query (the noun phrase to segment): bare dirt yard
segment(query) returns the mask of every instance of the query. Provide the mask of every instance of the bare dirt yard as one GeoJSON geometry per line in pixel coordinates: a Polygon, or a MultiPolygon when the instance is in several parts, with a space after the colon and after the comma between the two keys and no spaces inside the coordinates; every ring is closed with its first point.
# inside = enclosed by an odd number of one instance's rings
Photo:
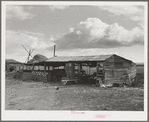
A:
{"type": "Polygon", "coordinates": [[[57,84],[44,84],[41,82],[24,82],[20,80],[15,80],[11,78],[6,78],[5,100],[5,109],[8,110],[79,110],[98,111],[102,110],[107,111],[143,111],[144,105],[144,90],[141,88],[126,88],[122,87],[104,88],[95,87],[87,85],[68,85],[64,86],[57,84]],[[57,91],[56,88],[54,88],[58,86],[59,88],[57,91]]]}

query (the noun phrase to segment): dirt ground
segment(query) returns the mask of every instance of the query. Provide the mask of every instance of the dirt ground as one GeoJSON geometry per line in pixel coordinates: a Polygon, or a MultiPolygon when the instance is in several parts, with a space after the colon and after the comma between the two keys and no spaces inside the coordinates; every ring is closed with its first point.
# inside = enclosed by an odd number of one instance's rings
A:
{"type": "Polygon", "coordinates": [[[121,87],[105,88],[101,88],[89,85],[69,85],[63,86],[59,84],[44,84],[41,82],[25,82],[12,79],[6,77],[5,103],[5,109],[8,110],[84,110],[91,111],[93,110],[98,111],[102,110],[113,111],[143,111],[144,101],[144,96],[143,94],[144,90],[140,88],[127,88],[121,87]],[[57,91],[56,88],[58,85],[59,89],[57,91]]]}

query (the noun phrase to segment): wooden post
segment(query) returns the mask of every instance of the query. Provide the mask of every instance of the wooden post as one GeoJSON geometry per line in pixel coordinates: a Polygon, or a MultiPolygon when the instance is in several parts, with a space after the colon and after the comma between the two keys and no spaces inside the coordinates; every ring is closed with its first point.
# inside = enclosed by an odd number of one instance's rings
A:
{"type": "Polygon", "coordinates": [[[81,76],[82,74],[81,74],[81,71],[82,71],[82,63],[79,63],[79,83],[83,82],[81,81],[81,76]],[[81,75],[80,74],[81,74],[81,75]]]}
{"type": "Polygon", "coordinates": [[[73,61],[71,64],[71,74],[72,72],[71,77],[74,78],[75,76],[75,63],[73,61]]]}
{"type": "Polygon", "coordinates": [[[66,77],[69,78],[69,65],[68,67],[69,63],[66,63],[65,65],[66,77]]]}
{"type": "Polygon", "coordinates": [[[50,68],[49,64],[48,67],[48,73],[50,69],[50,68]]]}
{"type": "MultiPolygon", "coordinates": [[[[46,71],[46,64],[44,62],[44,70],[43,75],[45,75],[46,71]]],[[[43,80],[44,83],[45,81],[44,76],[42,76],[43,80]]],[[[47,80],[46,81],[47,83],[47,80]]]]}
{"type": "Polygon", "coordinates": [[[51,77],[50,74],[50,66],[48,64],[48,71],[47,78],[47,82],[51,81],[50,80],[49,77],[51,77]]]}
{"type": "Polygon", "coordinates": [[[32,71],[34,71],[34,63],[33,66],[32,71]]]}
{"type": "Polygon", "coordinates": [[[89,67],[89,76],[90,74],[90,65],[89,67]]]}
{"type": "Polygon", "coordinates": [[[98,77],[99,66],[97,61],[96,69],[96,73],[98,77]]]}
{"type": "Polygon", "coordinates": [[[82,69],[82,63],[80,63],[80,72],[82,69]]]}
{"type": "Polygon", "coordinates": [[[33,81],[35,78],[34,67],[34,63],[33,65],[32,70],[33,81]]]}
{"type": "Polygon", "coordinates": [[[46,64],[44,62],[44,74],[46,71],[46,64]]]}
{"type": "MultiPolygon", "coordinates": [[[[44,63],[44,75],[46,75],[46,63],[44,63]]],[[[44,76],[43,75],[43,77],[44,77],[44,76]]]]}
{"type": "Polygon", "coordinates": [[[20,64],[18,64],[18,69],[20,72],[20,64]]]}

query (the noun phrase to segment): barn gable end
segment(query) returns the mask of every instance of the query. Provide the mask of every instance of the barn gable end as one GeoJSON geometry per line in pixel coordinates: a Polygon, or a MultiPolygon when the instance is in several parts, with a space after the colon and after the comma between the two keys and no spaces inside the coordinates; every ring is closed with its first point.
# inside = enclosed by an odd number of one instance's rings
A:
{"type": "Polygon", "coordinates": [[[135,63],[133,63],[133,62],[122,57],[118,56],[114,54],[115,55],[113,55],[107,59],[106,59],[104,63],[105,77],[105,83],[108,85],[113,85],[113,83],[116,83],[121,84],[126,81],[126,82],[130,82],[132,79],[133,78],[135,77],[136,73],[135,63]]]}

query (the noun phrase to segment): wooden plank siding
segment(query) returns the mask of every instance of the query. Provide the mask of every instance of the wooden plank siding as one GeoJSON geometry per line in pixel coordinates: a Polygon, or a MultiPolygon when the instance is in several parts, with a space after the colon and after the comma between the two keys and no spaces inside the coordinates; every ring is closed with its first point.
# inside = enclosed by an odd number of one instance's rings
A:
{"type": "Polygon", "coordinates": [[[50,82],[51,80],[51,72],[37,71],[32,71],[28,72],[23,72],[22,79],[23,80],[30,80],[37,81],[50,82]]]}
{"type": "Polygon", "coordinates": [[[105,84],[108,85],[112,85],[113,83],[117,83],[122,84],[124,82],[130,82],[130,80],[134,78],[136,75],[136,68],[135,64],[130,61],[127,60],[118,56],[114,55],[112,56],[104,62],[105,79],[105,84]],[[128,75],[128,79],[127,77],[128,75]]]}

